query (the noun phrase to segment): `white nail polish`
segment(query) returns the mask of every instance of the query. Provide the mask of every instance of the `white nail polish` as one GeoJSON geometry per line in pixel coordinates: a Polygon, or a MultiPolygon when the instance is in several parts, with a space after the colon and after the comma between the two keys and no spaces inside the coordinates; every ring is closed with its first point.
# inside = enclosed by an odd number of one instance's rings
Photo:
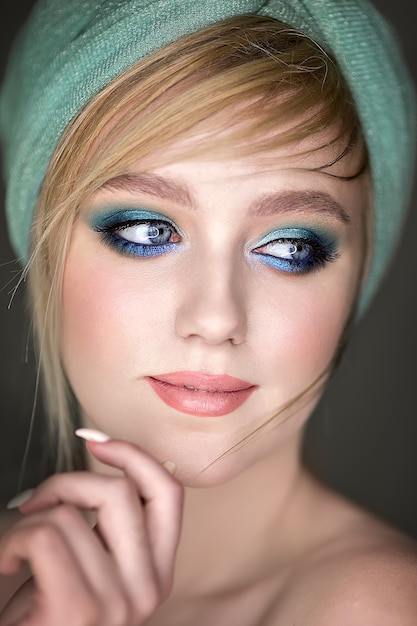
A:
{"type": "Polygon", "coordinates": [[[19,507],[29,500],[33,493],[34,493],[34,489],[29,489],[22,492],[11,499],[6,505],[7,509],[14,509],[19,507]]]}
{"type": "Polygon", "coordinates": [[[76,435],[88,441],[96,442],[101,443],[108,441],[111,439],[109,436],[102,432],[94,429],[86,428],[80,428],[75,431],[76,435]]]}
{"type": "Polygon", "coordinates": [[[175,463],[171,461],[166,461],[162,463],[162,466],[173,476],[175,475],[177,467],[175,463]]]}

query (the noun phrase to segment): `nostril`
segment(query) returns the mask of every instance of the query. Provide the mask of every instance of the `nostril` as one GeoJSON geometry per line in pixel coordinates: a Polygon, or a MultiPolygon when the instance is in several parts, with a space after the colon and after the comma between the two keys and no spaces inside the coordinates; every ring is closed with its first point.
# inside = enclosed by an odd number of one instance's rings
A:
{"type": "Polygon", "coordinates": [[[229,293],[226,297],[221,297],[217,294],[210,295],[207,290],[203,289],[199,293],[188,296],[186,302],[178,309],[176,317],[176,332],[183,338],[199,337],[202,341],[212,344],[220,344],[224,342],[230,342],[237,345],[243,341],[246,333],[246,318],[245,307],[240,301],[236,301],[229,293]]]}

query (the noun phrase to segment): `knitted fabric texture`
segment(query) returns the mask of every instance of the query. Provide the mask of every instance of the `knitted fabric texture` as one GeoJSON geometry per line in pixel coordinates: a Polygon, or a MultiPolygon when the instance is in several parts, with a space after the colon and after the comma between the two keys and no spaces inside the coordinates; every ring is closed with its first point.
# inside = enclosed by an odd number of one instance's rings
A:
{"type": "Polygon", "coordinates": [[[176,39],[234,15],[253,14],[276,18],[304,32],[318,43],[335,59],[350,85],[364,130],[370,155],[374,195],[374,212],[373,254],[369,275],[361,296],[360,312],[367,307],[397,246],[412,188],[416,138],[416,111],[414,86],[399,43],[391,27],[367,0],[173,0],[39,0],[13,46],[0,95],[0,129],[3,151],[7,218],[11,243],[23,263],[27,260],[33,210],[45,172],[59,138],[70,120],[90,98],[118,75],[142,57],[176,39]]]}

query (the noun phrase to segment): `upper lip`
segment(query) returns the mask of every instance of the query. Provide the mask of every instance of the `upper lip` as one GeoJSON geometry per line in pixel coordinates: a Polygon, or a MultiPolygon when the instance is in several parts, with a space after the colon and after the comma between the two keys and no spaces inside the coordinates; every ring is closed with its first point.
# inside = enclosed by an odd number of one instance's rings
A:
{"type": "Polygon", "coordinates": [[[171,385],[189,388],[209,392],[233,392],[240,391],[255,387],[252,383],[225,374],[219,375],[188,371],[181,371],[161,374],[149,377],[171,385]]]}

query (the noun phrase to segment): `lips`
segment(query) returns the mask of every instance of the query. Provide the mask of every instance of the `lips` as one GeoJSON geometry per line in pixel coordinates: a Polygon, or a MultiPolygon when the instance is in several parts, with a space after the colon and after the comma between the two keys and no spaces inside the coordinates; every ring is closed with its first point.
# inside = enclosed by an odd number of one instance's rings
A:
{"type": "Polygon", "coordinates": [[[146,378],[146,379],[161,400],[169,406],[183,413],[206,417],[222,416],[232,412],[241,406],[249,397],[257,387],[248,382],[226,375],[209,375],[196,372],[175,372],[146,378]]]}

